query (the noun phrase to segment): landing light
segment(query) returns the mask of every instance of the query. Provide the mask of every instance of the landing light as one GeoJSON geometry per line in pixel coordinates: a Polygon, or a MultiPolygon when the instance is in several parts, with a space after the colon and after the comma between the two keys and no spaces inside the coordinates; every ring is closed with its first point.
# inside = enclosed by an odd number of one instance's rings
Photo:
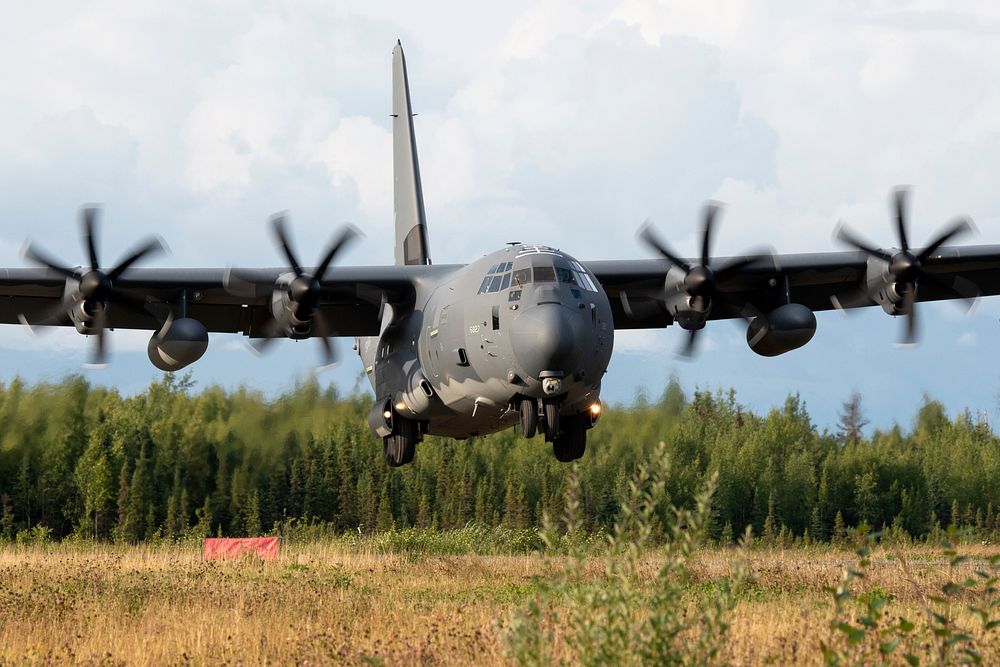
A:
{"type": "Polygon", "coordinates": [[[386,421],[390,420],[392,416],[392,412],[388,409],[383,412],[383,416],[386,421]]]}
{"type": "Polygon", "coordinates": [[[591,405],[590,410],[591,415],[595,417],[600,415],[601,411],[602,411],[602,407],[600,403],[595,403],[591,405]]]}

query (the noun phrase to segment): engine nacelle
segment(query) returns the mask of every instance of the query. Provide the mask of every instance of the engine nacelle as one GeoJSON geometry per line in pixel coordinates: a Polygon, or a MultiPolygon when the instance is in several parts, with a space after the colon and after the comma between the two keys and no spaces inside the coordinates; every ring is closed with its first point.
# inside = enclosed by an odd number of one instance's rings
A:
{"type": "Polygon", "coordinates": [[[790,303],[779,307],[765,315],[754,318],[747,330],[747,341],[751,349],[759,355],[771,357],[785,353],[803,346],[810,341],[816,331],[816,319],[814,313],[807,307],[801,304],[790,303]]]}
{"type": "Polygon", "coordinates": [[[686,330],[702,329],[705,325],[706,320],[711,309],[711,301],[707,299],[700,299],[701,308],[697,307],[691,295],[687,292],[685,282],[685,272],[677,267],[671,267],[666,275],[663,294],[664,304],[669,314],[676,323],[686,330]]]}
{"type": "Polygon", "coordinates": [[[147,351],[149,359],[154,366],[163,371],[173,372],[182,369],[201,358],[207,349],[209,340],[207,328],[199,321],[191,318],[181,318],[170,321],[165,329],[153,335],[148,344],[147,351]]]}

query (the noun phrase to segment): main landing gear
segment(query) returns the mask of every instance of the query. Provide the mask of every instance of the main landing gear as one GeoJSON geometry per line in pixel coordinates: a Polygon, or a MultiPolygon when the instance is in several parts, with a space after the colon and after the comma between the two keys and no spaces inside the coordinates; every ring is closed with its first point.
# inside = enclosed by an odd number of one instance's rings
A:
{"type": "Polygon", "coordinates": [[[552,442],[555,458],[561,462],[570,462],[583,457],[586,447],[586,432],[591,424],[590,417],[586,413],[567,417],[560,417],[558,401],[543,399],[540,404],[535,399],[523,398],[518,406],[520,417],[519,421],[521,434],[526,438],[533,438],[539,429],[544,433],[546,441],[552,442]]]}
{"type": "Polygon", "coordinates": [[[586,448],[586,432],[589,426],[587,414],[563,418],[558,436],[552,440],[554,455],[559,462],[569,462],[579,459],[584,455],[586,448]]]}
{"type": "Polygon", "coordinates": [[[422,435],[419,422],[394,415],[392,419],[392,433],[383,438],[384,446],[384,460],[391,467],[399,467],[413,461],[416,444],[422,440],[422,435]]]}

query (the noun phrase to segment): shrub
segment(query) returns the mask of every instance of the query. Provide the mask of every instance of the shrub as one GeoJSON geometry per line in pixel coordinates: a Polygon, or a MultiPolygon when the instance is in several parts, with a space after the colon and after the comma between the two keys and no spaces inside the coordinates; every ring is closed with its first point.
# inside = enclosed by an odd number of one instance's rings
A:
{"type": "Polygon", "coordinates": [[[957,554],[958,534],[952,527],[945,538],[943,555],[948,561],[947,579],[938,594],[927,594],[910,571],[904,557],[898,559],[912,586],[921,591],[924,608],[923,621],[913,621],[901,616],[893,617],[885,610],[895,596],[876,587],[858,598],[852,590],[853,583],[864,578],[871,563],[869,546],[876,536],[863,536],[863,545],[856,550],[858,558],[852,566],[845,567],[838,587],[825,589],[833,596],[835,615],[830,624],[833,636],[830,643],[819,642],[827,665],[889,664],[897,654],[909,665],[931,664],[938,665],[981,664],[981,648],[994,641],[1000,624],[1000,594],[998,590],[1000,555],[989,558],[971,576],[959,577],[959,567],[968,562],[968,558],[957,554]],[[964,605],[980,622],[980,628],[962,627],[957,623],[957,612],[964,605]]]}
{"type": "Polygon", "coordinates": [[[560,536],[546,515],[541,539],[552,552],[567,548],[568,555],[562,568],[551,562],[552,577],[537,581],[538,594],[510,620],[505,635],[509,656],[524,665],[552,664],[558,641],[564,641],[574,663],[586,665],[629,664],[716,664],[729,627],[726,616],[734,604],[733,589],[743,582],[743,565],[738,565],[734,574],[693,602],[686,595],[690,578],[689,562],[695,550],[704,544],[711,515],[710,504],[715,482],[713,477],[698,495],[693,509],[682,509],[664,500],[669,463],[662,444],[649,463],[638,466],[621,499],[621,513],[608,540],[607,566],[596,578],[587,572],[590,561],[580,512],[581,492],[577,469],[571,473],[565,497],[564,534],[560,536]],[[655,535],[662,535],[662,546],[653,546],[655,535]],[[651,576],[648,570],[652,565],[659,566],[651,576]]]}
{"type": "Polygon", "coordinates": [[[47,545],[51,542],[52,530],[47,526],[40,524],[28,529],[24,529],[17,532],[15,539],[15,543],[19,546],[42,546],[47,545]]]}

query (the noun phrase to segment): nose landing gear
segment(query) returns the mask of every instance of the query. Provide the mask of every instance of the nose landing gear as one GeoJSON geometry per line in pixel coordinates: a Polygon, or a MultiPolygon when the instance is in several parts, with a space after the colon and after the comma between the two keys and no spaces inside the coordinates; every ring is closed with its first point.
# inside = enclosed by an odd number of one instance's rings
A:
{"type": "Polygon", "coordinates": [[[561,462],[569,462],[579,459],[584,455],[586,447],[586,431],[592,426],[593,421],[588,413],[566,417],[560,417],[558,399],[541,399],[541,407],[536,399],[524,397],[518,405],[520,430],[523,437],[532,439],[538,430],[543,430],[546,442],[552,442],[554,455],[561,462]]]}
{"type": "Polygon", "coordinates": [[[538,410],[536,402],[532,399],[526,398],[521,400],[519,407],[520,417],[520,428],[522,436],[529,439],[534,437],[536,433],[538,420],[538,410]]]}

